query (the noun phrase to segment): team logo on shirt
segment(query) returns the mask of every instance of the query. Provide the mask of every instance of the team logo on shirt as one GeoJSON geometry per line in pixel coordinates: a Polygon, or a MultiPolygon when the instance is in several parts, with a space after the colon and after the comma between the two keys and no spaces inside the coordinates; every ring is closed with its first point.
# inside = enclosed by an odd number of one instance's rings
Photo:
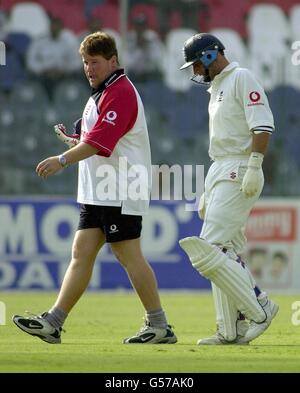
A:
{"type": "Polygon", "coordinates": [[[217,98],[217,102],[222,102],[224,97],[224,93],[225,92],[221,91],[218,96],[217,98]]]}
{"type": "Polygon", "coordinates": [[[109,123],[110,124],[115,125],[115,122],[114,121],[117,117],[117,113],[114,111],[108,111],[103,119],[103,121],[105,121],[109,123]]]}
{"type": "Polygon", "coordinates": [[[248,103],[247,106],[261,105],[265,105],[264,104],[263,102],[260,102],[261,96],[261,95],[258,91],[254,91],[250,92],[249,96],[251,103],[248,103]]]}

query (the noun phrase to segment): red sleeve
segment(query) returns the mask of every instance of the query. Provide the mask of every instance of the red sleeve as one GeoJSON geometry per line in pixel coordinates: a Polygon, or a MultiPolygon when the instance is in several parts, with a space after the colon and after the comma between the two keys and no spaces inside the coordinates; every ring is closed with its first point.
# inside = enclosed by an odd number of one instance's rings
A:
{"type": "Polygon", "coordinates": [[[98,110],[100,113],[97,121],[93,129],[88,132],[82,141],[98,149],[98,155],[108,157],[112,154],[113,150],[120,139],[123,136],[133,127],[136,121],[138,112],[138,107],[136,94],[134,88],[126,78],[123,78],[111,86],[104,91],[98,103],[98,110]]]}

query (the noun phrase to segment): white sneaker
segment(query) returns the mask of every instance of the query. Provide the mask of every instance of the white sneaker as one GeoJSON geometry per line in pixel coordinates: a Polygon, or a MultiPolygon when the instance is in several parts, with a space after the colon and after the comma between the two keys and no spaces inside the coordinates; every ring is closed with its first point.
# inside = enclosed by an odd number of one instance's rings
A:
{"type": "Polygon", "coordinates": [[[40,315],[34,315],[31,317],[27,317],[16,315],[13,316],[13,321],[20,329],[29,334],[33,336],[36,336],[46,342],[53,344],[61,344],[61,334],[62,328],[55,328],[43,317],[48,313],[44,313],[40,315]]]}
{"type": "Polygon", "coordinates": [[[247,321],[243,320],[238,320],[237,323],[237,336],[236,340],[228,342],[221,333],[219,327],[217,327],[217,331],[215,335],[206,338],[200,339],[197,342],[198,345],[246,345],[249,343],[241,341],[241,340],[245,335],[249,327],[249,323],[247,321]]]}
{"type": "Polygon", "coordinates": [[[173,344],[177,342],[177,338],[172,329],[170,325],[165,329],[161,328],[155,328],[150,326],[149,322],[145,322],[144,326],[142,327],[140,331],[133,336],[125,339],[123,341],[124,344],[173,344]]]}
{"type": "Polygon", "coordinates": [[[260,303],[266,314],[266,319],[265,321],[261,323],[257,323],[253,321],[250,322],[250,325],[248,330],[245,335],[241,340],[243,341],[241,342],[248,341],[249,342],[253,340],[262,334],[270,325],[273,319],[276,315],[279,309],[278,305],[274,303],[265,296],[257,301],[260,303]]]}

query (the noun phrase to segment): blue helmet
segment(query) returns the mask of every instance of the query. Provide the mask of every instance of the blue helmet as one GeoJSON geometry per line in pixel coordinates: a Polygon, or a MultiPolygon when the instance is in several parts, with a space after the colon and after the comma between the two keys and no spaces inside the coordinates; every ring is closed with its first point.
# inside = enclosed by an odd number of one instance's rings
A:
{"type": "Polygon", "coordinates": [[[206,33],[199,33],[189,38],[184,44],[183,50],[185,62],[179,69],[184,69],[190,66],[196,62],[196,61],[200,61],[204,66],[206,68],[214,61],[216,60],[218,52],[224,50],[225,48],[221,41],[213,35],[206,33]]]}

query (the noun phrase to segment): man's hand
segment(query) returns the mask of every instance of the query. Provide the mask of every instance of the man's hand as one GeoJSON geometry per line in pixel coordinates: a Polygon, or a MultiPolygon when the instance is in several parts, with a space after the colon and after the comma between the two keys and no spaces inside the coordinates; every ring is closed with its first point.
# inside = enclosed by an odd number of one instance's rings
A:
{"type": "Polygon", "coordinates": [[[66,128],[63,124],[59,124],[54,126],[54,130],[59,140],[60,140],[66,144],[67,144],[68,147],[71,148],[75,146],[79,143],[79,138],[81,137],[77,134],[68,135],[67,132],[66,128]]]}
{"type": "Polygon", "coordinates": [[[36,171],[38,175],[44,178],[46,178],[49,176],[54,174],[63,168],[59,162],[59,160],[58,156],[54,156],[46,159],[39,163],[36,168],[36,171]]]}
{"type": "Polygon", "coordinates": [[[240,189],[245,196],[247,198],[255,196],[257,192],[261,189],[263,185],[264,179],[262,168],[262,164],[264,155],[260,153],[252,152],[248,162],[248,167],[245,174],[243,178],[241,189],[240,189]]]}

